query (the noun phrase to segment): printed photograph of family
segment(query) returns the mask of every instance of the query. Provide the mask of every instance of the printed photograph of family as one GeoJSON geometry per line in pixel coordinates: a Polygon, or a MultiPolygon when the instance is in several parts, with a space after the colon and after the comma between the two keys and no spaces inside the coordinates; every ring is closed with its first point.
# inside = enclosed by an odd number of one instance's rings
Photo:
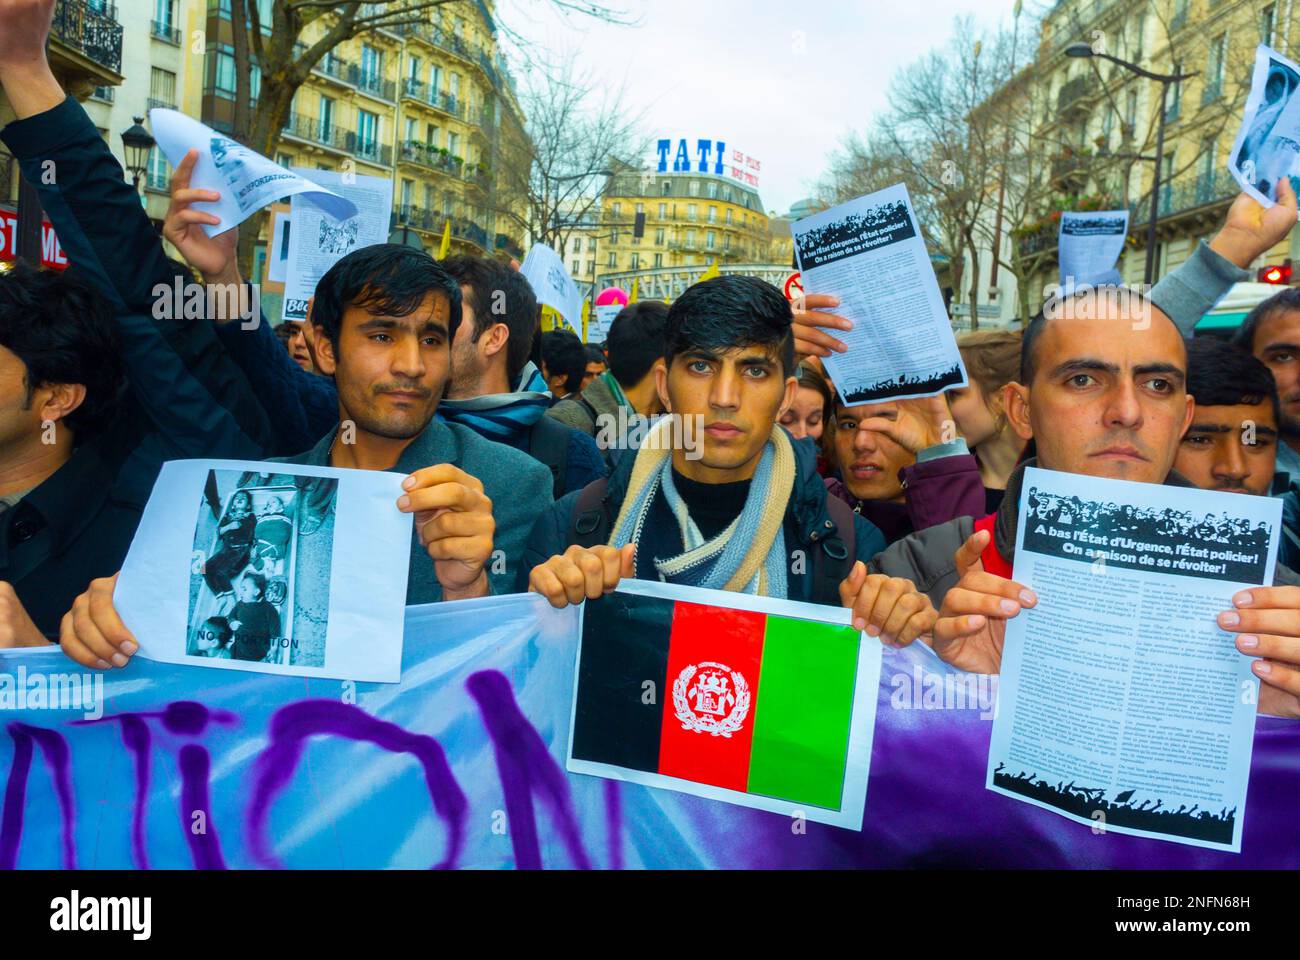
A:
{"type": "Polygon", "coordinates": [[[187,656],[300,666],[324,666],[338,479],[212,469],[208,476],[196,521],[191,569],[187,656]]]}

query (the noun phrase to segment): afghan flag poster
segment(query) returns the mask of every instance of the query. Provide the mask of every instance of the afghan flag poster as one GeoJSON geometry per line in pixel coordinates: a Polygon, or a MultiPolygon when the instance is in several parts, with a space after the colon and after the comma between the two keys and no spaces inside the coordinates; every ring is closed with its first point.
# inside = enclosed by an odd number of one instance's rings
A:
{"type": "Polygon", "coordinates": [[[627,781],[774,812],[854,830],[862,829],[882,655],[881,642],[853,629],[846,609],[641,581],[624,581],[617,592],[584,604],[567,767],[571,772],[627,781]]]}

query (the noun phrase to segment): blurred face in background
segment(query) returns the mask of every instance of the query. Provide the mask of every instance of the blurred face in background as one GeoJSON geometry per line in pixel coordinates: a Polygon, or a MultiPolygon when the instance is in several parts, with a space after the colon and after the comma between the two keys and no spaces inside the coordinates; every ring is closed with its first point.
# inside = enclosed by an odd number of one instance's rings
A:
{"type": "Polygon", "coordinates": [[[977,382],[973,378],[967,387],[950,389],[947,393],[951,414],[958,430],[971,449],[998,436],[1001,401],[997,396],[992,398],[996,409],[990,410],[987,397],[977,382]]]}
{"type": "Polygon", "coordinates": [[[790,407],[781,417],[780,422],[796,440],[811,437],[815,442],[820,441],[824,431],[825,403],[823,395],[816,389],[800,386],[790,407]]]}
{"type": "Polygon", "coordinates": [[[1281,405],[1281,432],[1285,437],[1300,439],[1300,311],[1283,309],[1272,311],[1260,321],[1256,329],[1251,352],[1268,367],[1274,376],[1281,405]]]}
{"type": "Polygon", "coordinates": [[[1266,496],[1270,493],[1275,472],[1278,432],[1271,400],[1258,404],[1195,406],[1192,423],[1182,440],[1173,468],[1201,489],[1266,496]]]}

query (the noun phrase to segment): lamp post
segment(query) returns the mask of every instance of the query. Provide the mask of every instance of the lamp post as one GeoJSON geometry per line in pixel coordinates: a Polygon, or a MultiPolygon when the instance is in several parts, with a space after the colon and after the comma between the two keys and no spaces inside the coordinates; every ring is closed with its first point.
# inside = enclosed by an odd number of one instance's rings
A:
{"type": "Polygon", "coordinates": [[[1169,85],[1197,76],[1197,73],[1156,74],[1137,65],[1106,53],[1096,52],[1089,43],[1078,42],[1065,47],[1066,56],[1079,58],[1098,57],[1114,63],[1137,75],[1161,84],[1161,100],[1158,120],[1157,137],[1152,188],[1151,213],[1147,236],[1147,250],[1144,283],[1149,286],[1154,280],[1156,232],[1159,213],[1159,193],[1161,185],[1166,116],[1169,85]]]}
{"type": "Polygon", "coordinates": [[[126,172],[132,177],[138,193],[142,188],[144,177],[147,171],[150,152],[155,145],[156,141],[143,126],[144,117],[133,117],[133,125],[121,134],[124,148],[126,172]]]}

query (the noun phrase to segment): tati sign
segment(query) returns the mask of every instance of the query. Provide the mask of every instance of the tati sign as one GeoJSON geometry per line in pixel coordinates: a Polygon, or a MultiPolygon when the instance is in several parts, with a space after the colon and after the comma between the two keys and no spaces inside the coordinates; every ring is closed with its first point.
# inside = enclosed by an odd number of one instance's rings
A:
{"type": "MultiPolygon", "coordinates": [[[[18,223],[16,210],[0,209],[0,261],[12,261],[16,259],[17,253],[18,223]]],[[[60,245],[51,223],[47,220],[42,221],[42,241],[41,260],[44,267],[62,270],[68,266],[68,260],[60,245]]]]}

